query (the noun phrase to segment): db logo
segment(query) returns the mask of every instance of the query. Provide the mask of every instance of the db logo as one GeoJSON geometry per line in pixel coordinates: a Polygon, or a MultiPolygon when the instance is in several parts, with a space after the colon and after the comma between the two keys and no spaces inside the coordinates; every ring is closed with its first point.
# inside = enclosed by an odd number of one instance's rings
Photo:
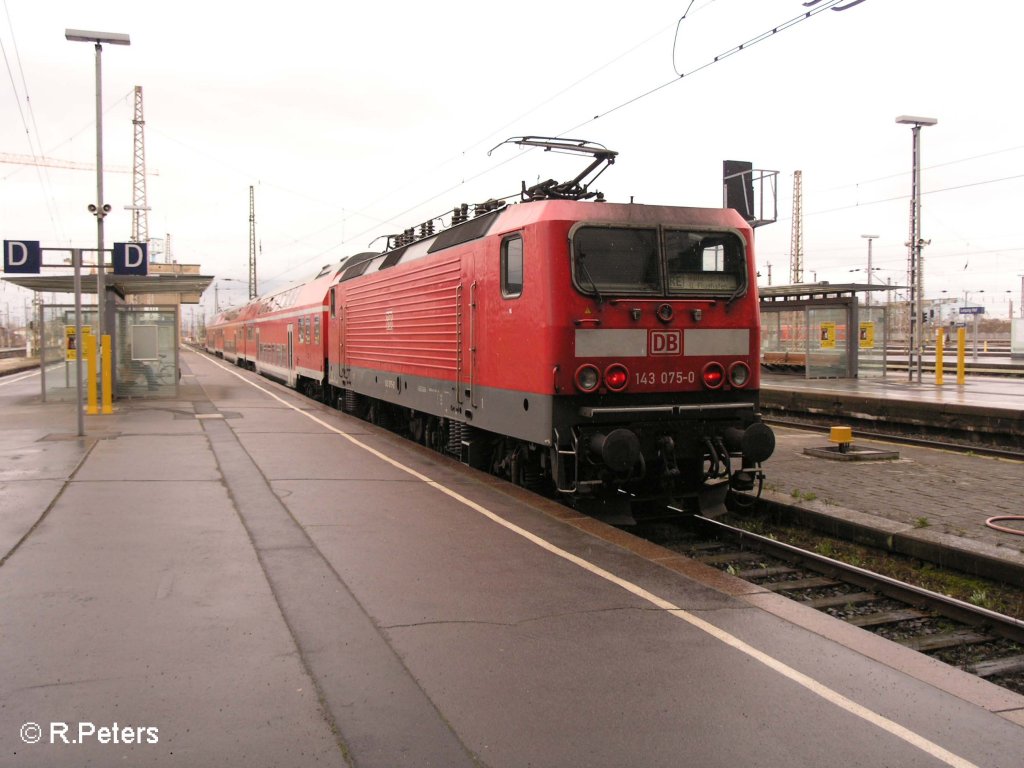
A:
{"type": "Polygon", "coordinates": [[[681,330],[650,330],[649,347],[651,355],[680,355],[682,352],[681,330]]]}

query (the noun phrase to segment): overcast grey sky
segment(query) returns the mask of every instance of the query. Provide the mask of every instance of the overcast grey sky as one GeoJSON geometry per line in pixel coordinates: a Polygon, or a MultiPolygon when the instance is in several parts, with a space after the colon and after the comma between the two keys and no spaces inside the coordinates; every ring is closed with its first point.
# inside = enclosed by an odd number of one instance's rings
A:
{"type": "MultiPolygon", "coordinates": [[[[66,27],[130,34],[132,45],[103,47],[105,157],[108,168],[132,166],[133,86],[144,88],[150,236],[171,236],[174,258],[221,278],[222,298],[244,299],[247,274],[249,185],[255,186],[260,290],[302,278],[323,264],[366,249],[375,237],[404,229],[462,203],[514,194],[523,180],[570,177],[582,168],[580,159],[494,146],[512,134],[564,135],[600,142],[621,154],[597,185],[611,201],[720,206],[722,159],[741,159],[778,172],[778,222],[756,231],[762,282],[789,283],[793,171],[803,171],[805,280],[866,281],[866,234],[875,234],[876,280],[904,283],[906,273],[911,157],[911,128],[895,124],[897,114],[925,115],[940,121],[922,132],[926,297],[965,296],[1001,318],[1019,304],[1024,266],[1024,139],[1021,128],[1021,3],[1000,0],[979,4],[940,0],[867,0],[843,12],[825,11],[691,75],[675,78],[807,11],[799,0],[696,0],[676,31],[690,1],[625,3],[608,0],[464,4],[413,2],[160,2],[4,0],[0,31],[7,76],[0,90],[0,156],[34,154],[87,164],[95,160],[94,48],[64,39],[66,27]]],[[[94,172],[0,162],[0,234],[6,239],[39,239],[44,246],[95,245],[95,220],[85,208],[96,197],[94,172]]],[[[131,174],[107,170],[107,244],[130,234],[131,174]]],[[[0,301],[21,303],[21,294],[8,285],[0,301]]]]}

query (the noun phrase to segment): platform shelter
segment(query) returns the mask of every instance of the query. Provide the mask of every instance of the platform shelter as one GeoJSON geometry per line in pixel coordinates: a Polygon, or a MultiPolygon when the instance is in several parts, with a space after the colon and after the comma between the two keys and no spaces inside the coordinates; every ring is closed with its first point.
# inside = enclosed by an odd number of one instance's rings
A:
{"type": "MultiPolygon", "coordinates": [[[[145,276],[129,275],[123,276],[105,275],[107,328],[112,344],[112,393],[115,399],[176,396],[178,389],[178,352],[180,340],[180,303],[196,303],[213,278],[188,269],[188,265],[151,265],[155,272],[145,276]]],[[[79,395],[74,372],[78,369],[76,358],[80,345],[75,336],[74,275],[5,275],[3,280],[36,292],[36,326],[38,330],[42,401],[72,401],[79,395]],[[45,301],[46,296],[60,297],[59,301],[45,301]]],[[[96,304],[84,304],[81,309],[83,332],[96,333],[98,313],[96,304]]],[[[97,290],[95,273],[81,276],[81,294],[95,296],[97,290]]]]}
{"type": "Polygon", "coordinates": [[[861,284],[834,284],[822,283],[759,287],[761,318],[761,364],[764,370],[801,375],[807,378],[861,378],[885,375],[889,323],[888,310],[884,305],[859,304],[860,294],[871,296],[874,292],[892,290],[894,286],[861,284]]]}

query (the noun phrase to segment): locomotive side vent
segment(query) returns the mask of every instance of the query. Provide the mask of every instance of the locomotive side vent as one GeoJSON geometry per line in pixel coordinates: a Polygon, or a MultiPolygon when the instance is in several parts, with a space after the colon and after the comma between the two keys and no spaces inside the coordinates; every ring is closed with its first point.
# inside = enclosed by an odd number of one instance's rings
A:
{"type": "Polygon", "coordinates": [[[461,422],[453,420],[448,420],[448,434],[447,449],[450,454],[456,456],[460,456],[462,451],[462,442],[465,430],[465,425],[461,422]]]}

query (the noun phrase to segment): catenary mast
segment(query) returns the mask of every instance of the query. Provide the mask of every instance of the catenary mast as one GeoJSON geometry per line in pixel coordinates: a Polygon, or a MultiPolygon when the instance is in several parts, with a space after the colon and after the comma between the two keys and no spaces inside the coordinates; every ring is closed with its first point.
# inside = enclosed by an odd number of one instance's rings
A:
{"type": "Polygon", "coordinates": [[[148,243],[148,218],[147,213],[149,209],[147,201],[143,103],[143,93],[142,86],[134,86],[134,115],[133,119],[134,133],[133,176],[133,186],[132,205],[127,207],[132,211],[132,223],[130,241],[138,243],[148,243]]]}
{"type": "Polygon", "coordinates": [[[803,246],[804,242],[803,233],[802,202],[802,171],[797,169],[794,173],[793,188],[793,205],[791,243],[791,257],[790,280],[791,284],[796,285],[803,282],[803,246]]]}

